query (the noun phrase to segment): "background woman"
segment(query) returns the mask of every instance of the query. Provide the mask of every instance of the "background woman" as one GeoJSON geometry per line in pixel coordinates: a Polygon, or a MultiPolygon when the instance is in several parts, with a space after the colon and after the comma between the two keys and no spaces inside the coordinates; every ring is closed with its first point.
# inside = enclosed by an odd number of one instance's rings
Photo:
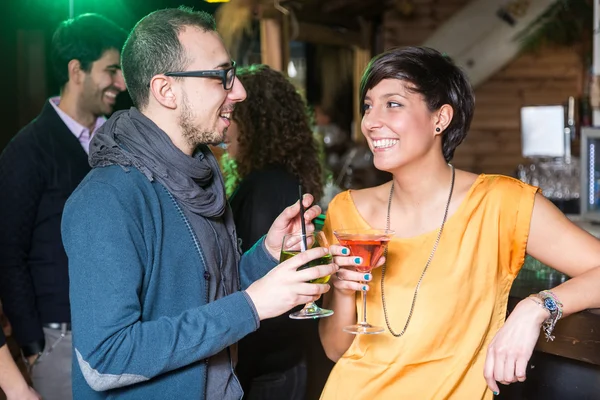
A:
{"type": "MultiPolygon", "coordinates": [[[[244,252],[266,233],[274,220],[285,208],[298,200],[298,187],[301,178],[304,191],[313,195],[317,202],[322,195],[322,171],[317,145],[313,137],[309,116],[304,101],[291,82],[280,73],[262,64],[238,69],[238,77],[247,91],[247,100],[237,105],[226,137],[227,153],[222,157],[228,190],[233,193],[230,199],[237,231],[244,252]]],[[[237,367],[237,374],[248,399],[275,400],[283,399],[304,400],[307,380],[306,358],[311,353],[323,354],[318,338],[316,320],[294,321],[285,314],[280,317],[263,321],[259,330],[244,338],[239,344],[239,363],[237,367]]],[[[322,388],[326,374],[321,374],[311,381],[311,388],[322,382],[318,389],[322,388]]]]}

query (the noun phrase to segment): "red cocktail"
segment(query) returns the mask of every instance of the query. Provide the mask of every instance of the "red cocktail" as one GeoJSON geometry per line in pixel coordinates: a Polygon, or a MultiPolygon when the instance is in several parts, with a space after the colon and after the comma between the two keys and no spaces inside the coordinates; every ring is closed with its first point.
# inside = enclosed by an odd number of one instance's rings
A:
{"type": "Polygon", "coordinates": [[[388,237],[379,238],[376,240],[357,238],[350,239],[342,237],[338,237],[340,244],[349,248],[352,255],[360,257],[364,260],[361,265],[355,267],[358,272],[370,272],[384,253],[389,239],[388,237]]]}
{"type": "MultiPolygon", "coordinates": [[[[355,267],[358,272],[370,272],[384,254],[388,243],[395,233],[390,230],[364,229],[350,229],[348,230],[337,230],[333,232],[340,244],[350,249],[351,255],[355,257],[361,257],[362,261],[361,265],[355,267]]],[[[376,334],[384,332],[384,328],[373,326],[367,323],[366,310],[366,290],[362,290],[362,295],[362,321],[355,325],[344,327],[344,331],[355,334],[376,334]]],[[[363,282],[365,286],[368,283],[363,282]]]]}

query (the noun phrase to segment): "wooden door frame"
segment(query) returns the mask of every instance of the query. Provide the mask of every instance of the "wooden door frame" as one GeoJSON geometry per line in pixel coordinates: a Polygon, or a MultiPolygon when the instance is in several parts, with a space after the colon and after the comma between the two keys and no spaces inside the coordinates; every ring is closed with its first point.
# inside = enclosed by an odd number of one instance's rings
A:
{"type": "MultiPolygon", "coordinates": [[[[372,55],[372,24],[362,21],[360,32],[354,31],[340,31],[326,26],[302,22],[298,22],[298,34],[295,40],[316,44],[339,46],[345,46],[351,48],[353,53],[353,82],[354,96],[357,97],[360,89],[360,81],[363,73],[372,55]]],[[[287,73],[287,66],[290,57],[289,50],[290,37],[289,32],[289,16],[284,16],[280,19],[266,18],[260,19],[261,39],[261,62],[276,70],[287,73]]],[[[360,127],[362,115],[357,99],[355,98],[353,110],[353,141],[358,143],[364,140],[360,127]]]]}

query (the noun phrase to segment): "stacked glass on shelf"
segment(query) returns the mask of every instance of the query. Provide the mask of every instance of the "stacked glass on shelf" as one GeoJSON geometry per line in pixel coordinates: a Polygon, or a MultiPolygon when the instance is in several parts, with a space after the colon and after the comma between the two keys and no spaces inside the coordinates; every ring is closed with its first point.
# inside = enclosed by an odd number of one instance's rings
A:
{"type": "Polygon", "coordinates": [[[567,161],[563,158],[541,159],[531,159],[531,163],[518,165],[517,178],[526,183],[539,187],[545,197],[552,201],[560,210],[566,214],[579,214],[579,208],[580,188],[581,184],[580,177],[580,163],[578,159],[572,158],[567,161]]]}
{"type": "MultiPolygon", "coordinates": [[[[518,165],[517,175],[518,179],[526,183],[539,187],[543,195],[551,201],[566,214],[578,214],[580,206],[580,162],[576,157],[569,160],[561,158],[541,159],[531,159],[531,163],[518,165]]],[[[554,281],[559,284],[569,278],[528,255],[523,266],[523,277],[533,274],[538,279],[554,281]]]]}

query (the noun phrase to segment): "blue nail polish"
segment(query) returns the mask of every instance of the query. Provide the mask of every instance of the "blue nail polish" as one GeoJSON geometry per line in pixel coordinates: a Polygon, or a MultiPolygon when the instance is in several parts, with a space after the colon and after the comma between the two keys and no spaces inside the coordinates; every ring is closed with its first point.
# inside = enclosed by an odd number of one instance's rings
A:
{"type": "Polygon", "coordinates": [[[356,264],[360,264],[361,263],[361,259],[360,257],[356,257],[354,260],[354,261],[356,264]]]}
{"type": "Polygon", "coordinates": [[[349,250],[347,248],[343,248],[342,250],[342,254],[344,255],[348,255],[349,254],[349,250]]]}
{"type": "Polygon", "coordinates": [[[493,391],[493,394],[497,396],[498,394],[499,396],[499,392],[493,391]]]}
{"type": "Polygon", "coordinates": [[[368,274],[368,273],[364,275],[364,279],[368,281],[368,279],[369,281],[371,277],[370,274],[368,274]]]}
{"type": "Polygon", "coordinates": [[[363,291],[367,291],[367,287],[365,284],[362,288],[363,291]]]}

